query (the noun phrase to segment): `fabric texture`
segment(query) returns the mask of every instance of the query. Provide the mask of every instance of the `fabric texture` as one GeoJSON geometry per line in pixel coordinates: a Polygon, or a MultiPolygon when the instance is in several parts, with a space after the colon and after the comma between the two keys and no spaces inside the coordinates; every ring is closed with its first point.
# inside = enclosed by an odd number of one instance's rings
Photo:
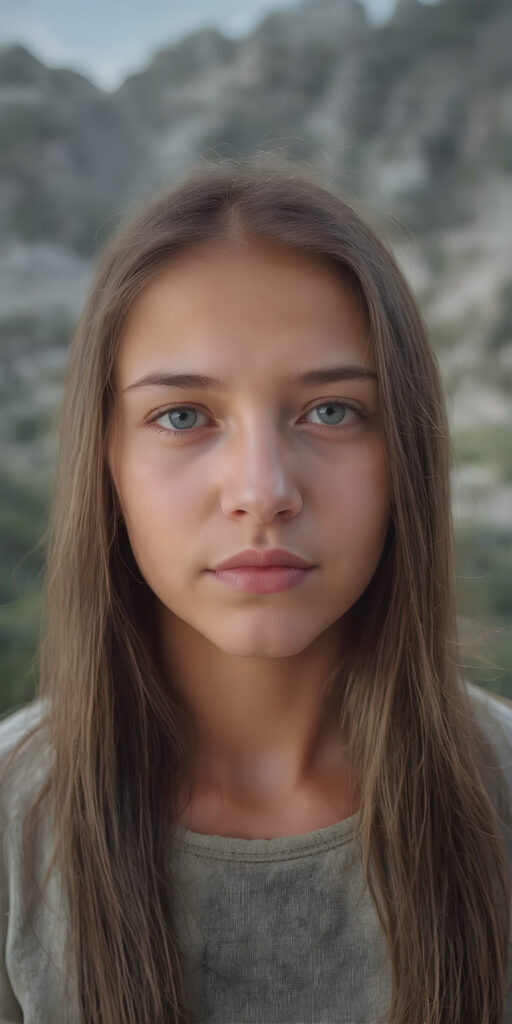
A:
{"type": "MultiPolygon", "coordinates": [[[[176,888],[176,924],[193,1024],[384,1024],[391,997],[391,970],[384,935],[364,879],[356,814],[334,825],[302,835],[269,839],[245,839],[203,835],[174,825],[169,834],[169,871],[176,888]]],[[[8,775],[0,793],[1,836],[0,865],[0,1024],[79,1024],[74,978],[66,978],[64,968],[67,928],[67,907],[54,870],[42,900],[37,897],[29,915],[23,911],[25,892],[22,874],[21,827],[24,814],[37,793],[50,764],[51,752],[43,737],[39,747],[18,757],[14,774],[8,775]]],[[[469,695],[475,700],[481,721],[504,770],[508,791],[512,794],[512,708],[468,682],[469,695]]],[[[35,701],[0,722],[0,762],[43,712],[41,701],[35,701]]],[[[43,880],[51,845],[51,823],[43,819],[38,835],[36,877],[43,880]]],[[[507,1004],[503,1024],[512,1024],[512,949],[510,945],[507,1004]]]]}

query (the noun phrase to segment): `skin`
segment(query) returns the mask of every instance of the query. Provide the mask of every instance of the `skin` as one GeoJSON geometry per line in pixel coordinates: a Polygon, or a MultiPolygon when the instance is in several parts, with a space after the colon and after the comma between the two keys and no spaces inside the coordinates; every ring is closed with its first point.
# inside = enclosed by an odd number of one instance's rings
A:
{"type": "Polygon", "coordinates": [[[194,740],[186,775],[192,796],[181,822],[198,831],[247,836],[293,834],[340,820],[356,809],[349,792],[350,770],[329,697],[328,678],[344,649],[345,615],[370,582],[380,558],[390,518],[390,491],[376,380],[357,380],[306,386],[287,383],[287,374],[352,363],[376,370],[365,314],[353,290],[328,263],[272,242],[256,241],[244,247],[205,243],[174,258],[137,296],[124,326],[114,368],[115,403],[108,440],[108,460],[136,563],[156,597],[157,633],[163,669],[191,718],[194,740]],[[288,548],[317,567],[298,587],[277,594],[249,594],[228,587],[206,571],[244,548],[288,548]],[[225,390],[152,386],[124,390],[149,372],[198,372],[226,379],[225,390]],[[165,413],[167,406],[192,406],[177,437],[156,430],[180,429],[180,420],[165,413]],[[329,421],[319,406],[330,401],[353,403],[367,415],[361,419],[347,405],[335,406],[329,421]]]}

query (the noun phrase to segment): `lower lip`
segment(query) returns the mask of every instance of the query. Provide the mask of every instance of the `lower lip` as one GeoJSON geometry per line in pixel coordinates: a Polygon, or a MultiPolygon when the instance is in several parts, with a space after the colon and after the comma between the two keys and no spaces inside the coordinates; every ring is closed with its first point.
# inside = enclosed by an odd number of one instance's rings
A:
{"type": "Polygon", "coordinates": [[[297,586],[310,575],[314,567],[306,568],[283,566],[273,566],[264,568],[240,567],[216,571],[210,571],[213,576],[220,581],[238,590],[250,593],[275,593],[288,590],[297,586]]]}

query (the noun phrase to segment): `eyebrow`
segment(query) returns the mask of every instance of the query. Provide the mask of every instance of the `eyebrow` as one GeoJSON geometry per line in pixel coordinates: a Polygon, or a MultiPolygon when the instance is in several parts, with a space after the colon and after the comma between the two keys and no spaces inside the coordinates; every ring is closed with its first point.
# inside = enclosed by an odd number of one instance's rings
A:
{"type": "MultiPolygon", "coordinates": [[[[226,388],[226,380],[200,374],[186,373],[172,374],[157,371],[146,375],[123,389],[123,393],[140,388],[161,387],[173,387],[185,389],[208,389],[216,391],[220,391],[226,388]]],[[[366,367],[357,365],[346,365],[310,370],[297,376],[291,376],[287,377],[287,383],[301,385],[321,385],[340,381],[357,380],[378,380],[377,374],[372,370],[366,367]]]]}

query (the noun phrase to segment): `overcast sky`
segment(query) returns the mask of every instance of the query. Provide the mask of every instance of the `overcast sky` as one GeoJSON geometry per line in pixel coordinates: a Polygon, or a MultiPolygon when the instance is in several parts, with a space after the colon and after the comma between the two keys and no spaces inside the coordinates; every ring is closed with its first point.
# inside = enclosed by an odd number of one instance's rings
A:
{"type": "MultiPolygon", "coordinates": [[[[269,11],[298,6],[298,0],[187,0],[143,0],[90,0],[86,3],[69,0],[0,0],[0,46],[12,42],[21,42],[48,65],[68,67],[81,72],[105,88],[115,88],[126,74],[143,66],[156,50],[204,25],[215,25],[228,35],[243,36],[269,11]]],[[[377,22],[385,21],[394,7],[395,0],[364,0],[370,19],[377,22]]]]}

